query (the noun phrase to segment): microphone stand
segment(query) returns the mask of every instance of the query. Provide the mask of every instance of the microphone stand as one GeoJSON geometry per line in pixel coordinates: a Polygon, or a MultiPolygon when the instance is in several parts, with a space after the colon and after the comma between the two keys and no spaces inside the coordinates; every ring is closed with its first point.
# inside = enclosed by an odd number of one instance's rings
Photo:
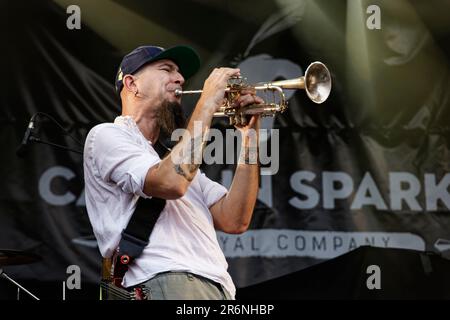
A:
{"type": "Polygon", "coordinates": [[[79,154],[83,154],[83,152],[78,150],[74,149],[61,145],[51,142],[42,140],[39,138],[32,136],[30,136],[29,140],[32,142],[34,142],[49,145],[53,147],[68,151],[73,152],[79,154]]]}
{"type": "Polygon", "coordinates": [[[66,135],[76,142],[81,146],[83,146],[83,143],[71,136],[67,130],[56,120],[51,116],[43,112],[37,112],[32,116],[24,136],[23,140],[21,144],[18,148],[16,152],[19,157],[22,157],[25,151],[24,150],[28,142],[34,142],[44,144],[64,150],[76,153],[82,155],[83,153],[82,151],[71,148],[63,145],[57,144],[53,142],[42,140],[32,134],[35,129],[34,122],[36,122],[38,117],[42,116],[50,120],[61,129],[64,133],[66,135]]]}
{"type": "Polygon", "coordinates": [[[18,287],[18,291],[17,300],[19,300],[19,295],[20,289],[27,293],[29,295],[34,299],[37,300],[41,300],[33,294],[18,283],[11,278],[0,268],[0,278],[3,278],[9,281],[18,287]]]}
{"type": "MultiPolygon", "coordinates": [[[[42,112],[38,112],[32,116],[28,129],[29,131],[29,137],[23,139],[28,139],[28,141],[37,143],[44,144],[60,149],[72,152],[83,155],[82,151],[67,147],[63,145],[57,144],[49,141],[41,140],[40,138],[33,136],[31,130],[34,129],[33,121],[37,115],[42,115],[48,118],[58,125],[63,131],[67,132],[54,118],[42,112]]],[[[36,300],[40,300],[40,299],[11,278],[4,272],[2,268],[0,268],[0,278],[3,278],[14,284],[18,289],[17,296],[17,300],[19,300],[20,292],[22,290],[32,297],[32,298],[36,300]]],[[[81,142],[69,135],[70,137],[81,145],[81,142]]]]}

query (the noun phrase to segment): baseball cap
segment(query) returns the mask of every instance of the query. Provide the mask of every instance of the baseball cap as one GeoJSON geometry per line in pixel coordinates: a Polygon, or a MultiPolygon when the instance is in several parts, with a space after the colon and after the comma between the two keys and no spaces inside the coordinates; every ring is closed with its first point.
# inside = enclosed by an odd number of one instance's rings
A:
{"type": "Polygon", "coordinates": [[[159,60],[166,59],[172,60],[178,67],[180,72],[185,79],[187,79],[196,73],[200,67],[200,59],[195,50],[188,46],[182,45],[177,46],[166,49],[158,46],[150,46],[140,46],[129,53],[123,58],[117,73],[116,75],[115,84],[116,91],[119,95],[123,86],[122,78],[126,75],[135,73],[146,64],[159,60]]]}

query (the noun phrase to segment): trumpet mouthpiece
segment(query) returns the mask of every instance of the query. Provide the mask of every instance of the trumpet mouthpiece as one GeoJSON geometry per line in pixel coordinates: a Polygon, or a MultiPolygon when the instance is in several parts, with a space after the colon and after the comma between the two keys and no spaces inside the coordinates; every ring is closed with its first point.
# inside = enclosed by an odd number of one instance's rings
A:
{"type": "Polygon", "coordinates": [[[176,97],[177,96],[178,97],[182,95],[183,91],[180,89],[175,89],[174,93],[176,97]]]}

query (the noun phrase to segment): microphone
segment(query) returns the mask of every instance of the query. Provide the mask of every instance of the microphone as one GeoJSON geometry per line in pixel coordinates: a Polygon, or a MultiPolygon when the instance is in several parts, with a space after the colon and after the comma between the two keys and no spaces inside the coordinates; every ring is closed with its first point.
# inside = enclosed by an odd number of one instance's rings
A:
{"type": "Polygon", "coordinates": [[[21,143],[16,150],[16,155],[20,157],[23,157],[27,151],[29,142],[33,140],[32,137],[33,139],[32,133],[34,129],[34,120],[35,116],[34,114],[31,118],[23,138],[21,143]]]}

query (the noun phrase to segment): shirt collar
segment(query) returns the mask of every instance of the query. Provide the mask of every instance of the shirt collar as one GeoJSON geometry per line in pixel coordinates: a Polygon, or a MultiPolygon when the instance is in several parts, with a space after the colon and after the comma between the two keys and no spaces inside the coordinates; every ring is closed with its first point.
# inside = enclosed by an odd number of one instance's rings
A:
{"type": "Polygon", "coordinates": [[[132,116],[127,115],[125,116],[119,116],[115,118],[114,123],[115,124],[120,126],[124,126],[132,130],[132,132],[141,136],[149,143],[152,144],[152,142],[151,141],[146,139],[140,130],[132,116]]]}

